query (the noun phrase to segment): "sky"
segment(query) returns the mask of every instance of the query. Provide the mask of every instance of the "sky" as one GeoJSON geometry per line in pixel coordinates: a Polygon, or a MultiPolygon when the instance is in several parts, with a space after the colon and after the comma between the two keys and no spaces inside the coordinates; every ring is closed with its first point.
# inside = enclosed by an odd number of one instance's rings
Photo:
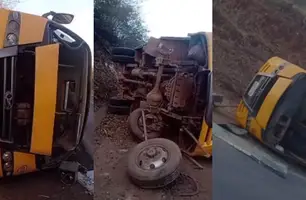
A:
{"type": "MultiPolygon", "coordinates": [[[[143,0],[141,12],[145,23],[149,30],[149,36],[159,37],[162,36],[187,36],[188,33],[203,31],[210,32],[212,31],[212,0],[143,0]]],[[[66,25],[85,40],[93,51],[93,29],[94,25],[93,20],[93,0],[23,0],[14,8],[17,10],[28,13],[40,15],[50,11],[71,13],[75,15],[74,21],[70,25],[66,25]]]]}
{"type": "Polygon", "coordinates": [[[145,21],[150,31],[150,36],[158,37],[163,36],[187,36],[188,33],[203,31],[208,32],[212,32],[212,0],[144,0],[142,7],[142,13],[145,21]]]}
{"type": "Polygon", "coordinates": [[[90,47],[93,53],[93,29],[94,25],[93,20],[93,0],[22,0],[14,9],[22,12],[39,15],[52,11],[65,13],[69,13],[74,15],[74,19],[72,23],[66,26],[76,33],[86,41],[90,47]]]}

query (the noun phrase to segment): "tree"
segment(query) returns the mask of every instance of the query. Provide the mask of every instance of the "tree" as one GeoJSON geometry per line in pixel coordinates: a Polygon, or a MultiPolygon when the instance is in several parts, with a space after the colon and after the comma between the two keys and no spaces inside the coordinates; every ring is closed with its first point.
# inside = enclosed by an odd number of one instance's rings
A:
{"type": "Polygon", "coordinates": [[[19,2],[20,4],[20,0],[0,0],[0,8],[6,8],[11,9],[15,7],[19,2]]]}
{"type": "Polygon", "coordinates": [[[95,85],[94,91],[95,95],[95,105],[97,106],[102,102],[106,102],[109,97],[115,94],[118,88],[115,74],[110,66],[112,65],[109,58],[109,48],[113,46],[123,46],[132,48],[142,44],[147,40],[147,29],[144,24],[140,14],[140,0],[94,0],[94,31],[95,53],[95,71],[94,75],[95,85]]]}
{"type": "Polygon", "coordinates": [[[139,45],[143,43],[147,38],[147,29],[144,24],[140,14],[140,0],[94,0],[94,24],[95,28],[94,32],[95,36],[95,45],[104,47],[115,46],[121,46],[134,47],[139,45]]]}

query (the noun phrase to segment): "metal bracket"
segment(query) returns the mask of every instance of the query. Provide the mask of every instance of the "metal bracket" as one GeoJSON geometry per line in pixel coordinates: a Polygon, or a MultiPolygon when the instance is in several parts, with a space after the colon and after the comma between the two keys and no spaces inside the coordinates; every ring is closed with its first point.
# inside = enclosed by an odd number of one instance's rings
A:
{"type": "Polygon", "coordinates": [[[61,180],[64,184],[69,185],[74,184],[78,179],[78,173],[86,174],[87,173],[87,169],[79,163],[78,162],[68,161],[64,161],[60,164],[59,168],[61,176],[61,180]]]}

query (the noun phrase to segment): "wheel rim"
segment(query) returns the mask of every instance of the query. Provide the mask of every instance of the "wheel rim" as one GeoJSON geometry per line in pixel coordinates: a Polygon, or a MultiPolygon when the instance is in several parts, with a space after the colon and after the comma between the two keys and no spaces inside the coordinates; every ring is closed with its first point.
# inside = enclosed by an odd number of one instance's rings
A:
{"type": "Polygon", "coordinates": [[[165,149],[163,147],[157,146],[149,146],[145,148],[139,153],[139,154],[136,161],[138,166],[142,169],[145,170],[153,170],[161,167],[165,165],[169,159],[169,152],[165,149]]]}

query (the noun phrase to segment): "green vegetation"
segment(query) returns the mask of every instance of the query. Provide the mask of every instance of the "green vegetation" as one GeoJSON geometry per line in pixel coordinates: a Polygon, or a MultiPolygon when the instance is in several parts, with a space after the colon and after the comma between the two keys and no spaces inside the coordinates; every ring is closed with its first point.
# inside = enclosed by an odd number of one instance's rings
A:
{"type": "Polygon", "coordinates": [[[134,47],[139,45],[143,43],[147,38],[147,29],[144,24],[140,12],[140,0],[94,0],[94,27],[95,45],[100,47],[107,48],[111,46],[119,46],[134,47]]]}

